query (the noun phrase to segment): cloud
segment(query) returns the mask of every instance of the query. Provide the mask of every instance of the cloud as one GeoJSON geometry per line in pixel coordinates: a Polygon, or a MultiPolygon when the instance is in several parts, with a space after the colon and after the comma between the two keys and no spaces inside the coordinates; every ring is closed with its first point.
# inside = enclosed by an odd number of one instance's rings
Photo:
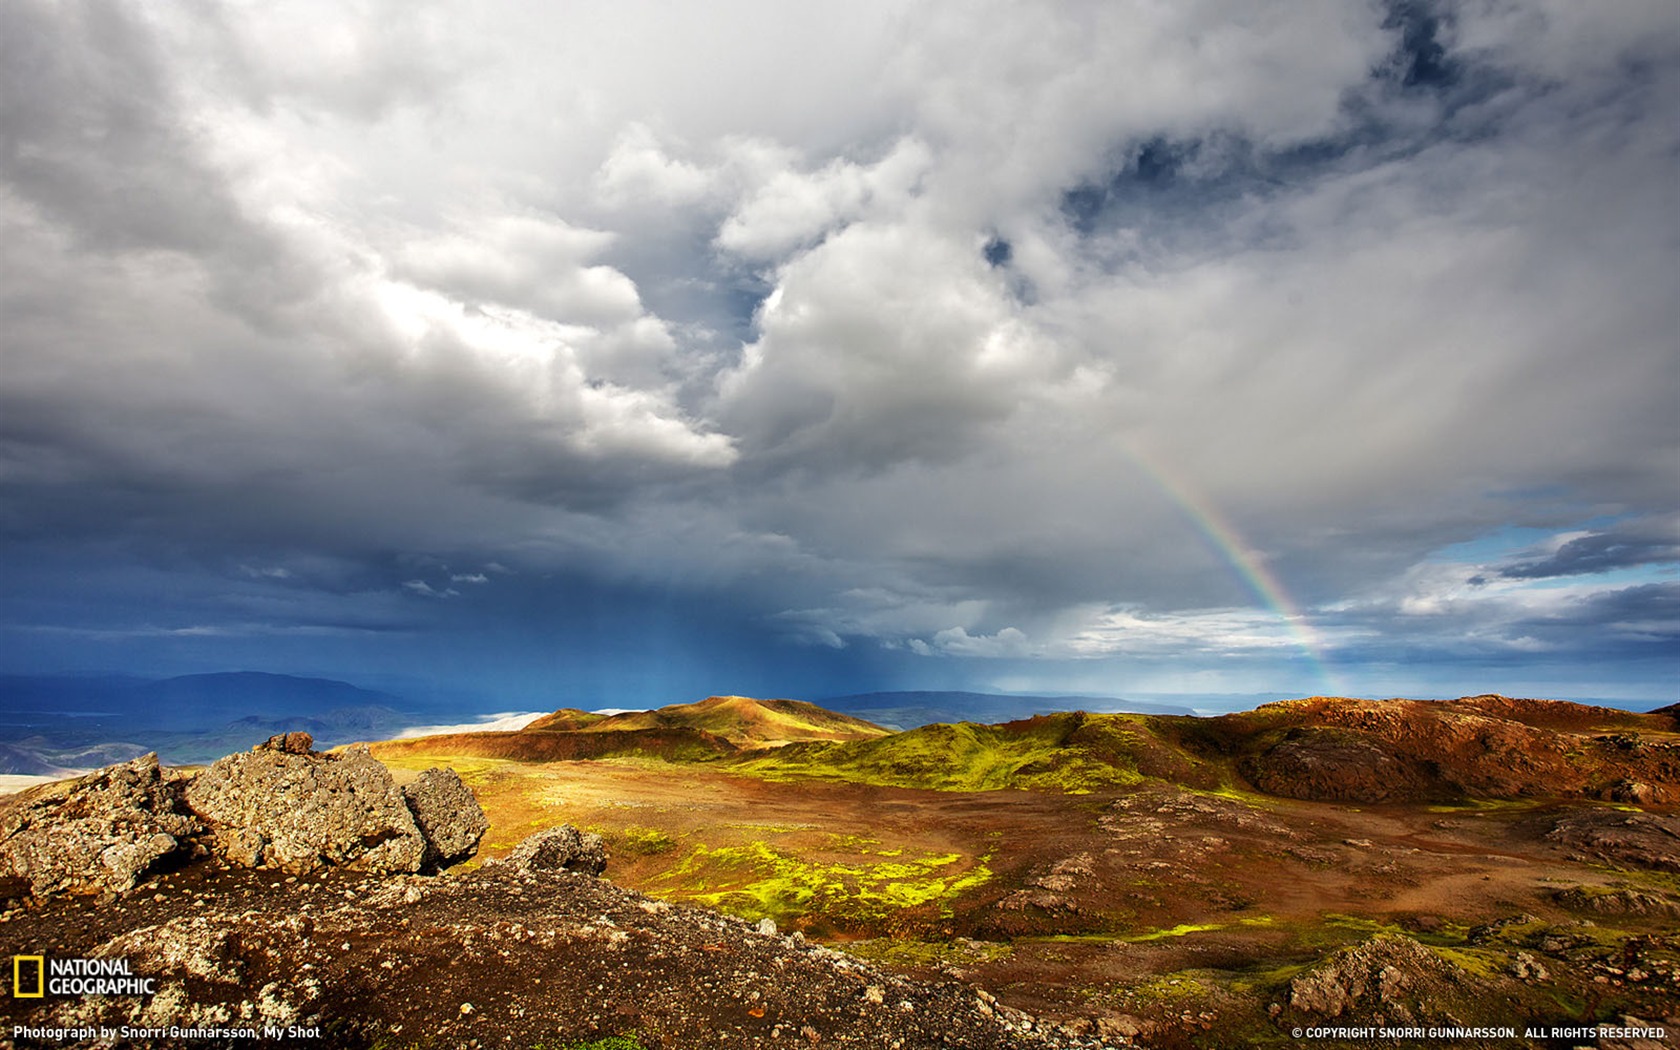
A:
{"type": "Polygon", "coordinates": [[[927,649],[949,655],[958,656],[997,657],[1026,655],[1029,650],[1029,639],[1025,633],[1014,627],[1006,627],[991,635],[972,636],[964,628],[957,626],[936,633],[927,649]]]}
{"type": "Polygon", "coordinates": [[[552,321],[597,326],[633,321],[642,314],[634,283],[611,267],[587,265],[612,240],[612,234],[575,228],[561,221],[527,216],[503,216],[491,218],[475,217],[469,228],[441,236],[421,236],[397,251],[393,269],[397,276],[468,302],[486,301],[523,310],[552,321]]]}
{"type": "Polygon", "coordinates": [[[437,735],[467,733],[512,732],[520,730],[550,712],[499,712],[482,716],[476,721],[468,723],[411,726],[398,733],[394,739],[407,739],[437,735]]]}
{"type": "Polygon", "coordinates": [[[721,225],[715,242],[721,249],[752,259],[775,260],[784,258],[797,249],[811,246],[830,230],[874,211],[892,217],[902,213],[932,159],[926,146],[913,139],[903,139],[881,161],[868,165],[836,160],[816,171],[802,172],[787,166],[759,180],[721,225]]]}
{"type": "Polygon", "coordinates": [[[1501,567],[1498,575],[1513,579],[1540,579],[1602,573],[1621,569],[1680,563],[1680,519],[1670,517],[1665,520],[1632,522],[1611,530],[1586,532],[1559,536],[1536,558],[1501,567]]]}
{"type": "Polygon", "coordinates": [[[460,592],[453,588],[437,589],[421,579],[412,579],[403,582],[402,587],[406,590],[417,595],[430,598],[445,598],[458,597],[460,592]]]}
{"type": "Polygon", "coordinates": [[[803,641],[802,659],[865,667],[1060,665],[1284,666],[1301,638],[1267,603],[1302,607],[1331,658],[1381,669],[1434,653],[1451,660],[1640,651],[1663,643],[1677,485],[1673,156],[1680,147],[1680,19],[1658,2],[1584,14],[1569,4],[991,5],[959,15],[914,5],[815,5],[767,22],[748,4],[688,11],[632,5],[541,13],[518,4],[330,5],[200,11],[23,2],[0,12],[0,520],[7,570],[36,573],[3,611],[13,621],[120,629],[148,590],[176,595],[168,624],[373,622],[412,632],[515,624],[568,603],[567,588],[703,606],[757,633],[747,652],[803,641]],[[1444,565],[1441,551],[1515,527],[1543,530],[1545,546],[1444,565]]]}
{"type": "Polygon", "coordinates": [[[596,175],[596,193],[603,203],[614,208],[643,207],[656,203],[667,208],[700,203],[716,192],[717,172],[668,155],[651,129],[640,123],[632,123],[620,135],[596,175]]]}

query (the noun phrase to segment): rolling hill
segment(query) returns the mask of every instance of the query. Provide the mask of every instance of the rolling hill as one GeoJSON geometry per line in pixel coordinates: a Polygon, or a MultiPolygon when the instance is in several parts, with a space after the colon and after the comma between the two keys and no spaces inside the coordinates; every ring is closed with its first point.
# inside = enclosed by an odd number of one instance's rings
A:
{"type": "Polygon", "coordinates": [[[861,719],[831,711],[808,702],[782,699],[761,700],[739,696],[713,696],[695,703],[672,705],[649,711],[636,711],[607,716],[565,708],[528,725],[524,732],[612,733],[629,731],[686,729],[712,734],[745,751],[807,741],[857,741],[887,736],[892,731],[861,719]]]}
{"type": "Polygon", "coordinates": [[[1643,714],[1579,704],[1486,695],[1450,701],[1368,700],[1318,697],[1265,704],[1251,711],[1213,717],[1062,712],[997,724],[939,723],[896,733],[804,702],[719,696],[696,703],[608,716],[563,709],[516,733],[459,734],[375,745],[379,754],[453,754],[532,762],[623,757],[714,763],[732,772],[770,781],[823,781],[948,791],[1043,790],[1080,793],[1118,789],[1151,780],[1202,790],[1238,789],[1303,800],[1381,803],[1568,797],[1639,803],[1680,804],[1680,719],[1668,711],[1643,714]]]}

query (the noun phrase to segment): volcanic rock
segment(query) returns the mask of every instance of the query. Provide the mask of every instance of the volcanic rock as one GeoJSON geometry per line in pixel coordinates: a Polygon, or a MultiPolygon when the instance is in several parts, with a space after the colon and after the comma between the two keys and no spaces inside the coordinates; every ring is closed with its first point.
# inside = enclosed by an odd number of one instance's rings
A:
{"type": "Polygon", "coordinates": [[[472,792],[453,769],[433,768],[423,772],[415,782],[403,787],[402,795],[425,841],[426,849],[424,860],[429,864],[448,864],[471,855],[490,824],[472,792]]]}
{"type": "Polygon", "coordinates": [[[178,786],[161,774],[155,752],[122,764],[111,766],[73,781],[52,784],[21,795],[0,812],[0,875],[8,875],[38,897],[60,892],[121,891],[130,889],[161,860],[188,848],[183,840],[200,829],[196,821],[177,811],[178,786]]]}
{"type": "Polygon", "coordinates": [[[313,745],[313,737],[309,733],[300,731],[274,735],[269,738],[263,746],[268,749],[291,754],[307,754],[311,752],[313,745]]]}
{"type": "Polygon", "coordinates": [[[1665,916],[1680,919],[1680,903],[1665,896],[1628,889],[1593,893],[1582,886],[1553,893],[1554,899],[1561,905],[1576,911],[1587,911],[1612,915],[1665,916]]]}
{"type": "Polygon", "coordinates": [[[250,750],[220,759],[197,777],[184,793],[188,805],[216,833],[212,848],[233,863],[248,867],[272,867],[300,875],[328,865],[349,866],[376,872],[414,872],[420,869],[428,845],[387,768],[362,750],[330,755],[297,750],[299,736],[307,750],[307,734],[286,734],[250,750]]]}
{"type": "Polygon", "coordinates": [[[722,1046],[835,1046],[961,1050],[1071,1050],[1098,1045],[1087,1039],[1064,1039],[969,986],[908,980],[836,951],[697,908],[670,905],[576,872],[497,865],[435,877],[377,876],[336,869],[292,884],[210,858],[158,879],[160,893],[120,908],[93,908],[72,900],[55,901],[0,923],[0,957],[44,943],[63,943],[67,955],[126,960],[157,983],[156,994],[8,1000],[7,1031],[19,1024],[74,1030],[52,1045],[93,1050],[113,1044],[97,1035],[99,1026],[173,1028],[142,1042],[160,1050],[192,1050],[229,1041],[194,1039],[186,1029],[296,1024],[322,1034],[284,1042],[297,1047],[643,1046],[674,1050],[710,1050],[722,1046]],[[422,895],[380,893],[415,881],[429,887],[422,895]]]}
{"type": "Polygon", "coordinates": [[[1680,816],[1612,811],[1576,812],[1557,821],[1553,829],[1546,837],[1550,840],[1613,862],[1672,872],[1680,872],[1680,816]]]}
{"type": "Polygon", "coordinates": [[[1418,942],[1404,935],[1384,935],[1331,954],[1317,966],[1289,982],[1289,1006],[1322,1017],[1369,1017],[1377,1015],[1405,1023],[1443,1018],[1454,1004],[1478,993],[1475,979],[1467,972],[1443,959],[1418,942]]]}
{"type": "Polygon", "coordinates": [[[601,836],[589,833],[581,833],[572,825],[564,824],[537,832],[520,842],[502,862],[516,870],[531,871],[551,871],[566,870],[599,876],[605,869],[607,858],[601,836]]]}

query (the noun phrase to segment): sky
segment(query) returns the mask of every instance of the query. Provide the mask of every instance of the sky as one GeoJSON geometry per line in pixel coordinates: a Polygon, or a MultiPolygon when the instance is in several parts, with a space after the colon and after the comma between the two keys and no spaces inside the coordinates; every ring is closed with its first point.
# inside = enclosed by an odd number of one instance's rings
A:
{"type": "Polygon", "coordinates": [[[11,0],[0,17],[0,672],[177,674],[245,669],[466,689],[507,706],[655,704],[726,692],[810,698],[898,688],[1053,693],[1603,697],[1656,706],[1680,696],[1680,7],[1665,0],[1113,2],[554,4],[508,0],[11,0]]]}

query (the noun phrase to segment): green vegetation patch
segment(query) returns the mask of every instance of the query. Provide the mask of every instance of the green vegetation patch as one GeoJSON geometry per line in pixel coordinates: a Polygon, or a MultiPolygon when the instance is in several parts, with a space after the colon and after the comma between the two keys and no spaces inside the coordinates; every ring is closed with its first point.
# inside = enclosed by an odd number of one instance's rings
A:
{"type": "Polygon", "coordinates": [[[956,941],[928,941],[893,938],[872,938],[835,945],[847,953],[872,962],[898,968],[932,968],[946,966],[965,967],[1004,958],[1015,950],[1007,943],[961,939],[956,941]]]}
{"type": "Polygon", "coordinates": [[[636,1033],[632,1032],[627,1034],[613,1035],[585,1042],[572,1042],[561,1045],[557,1050],[646,1050],[646,1046],[638,1040],[636,1033]]]}
{"type": "Polygon", "coordinates": [[[1137,751],[1153,745],[1146,730],[1113,716],[1073,713],[1046,716],[993,727],[966,723],[932,725],[870,741],[795,743],[772,752],[730,760],[731,770],[769,780],[811,779],[946,791],[979,791],[1009,789],[1050,790],[1076,794],[1128,786],[1143,780],[1136,763],[1137,751]]]}
{"type": "Polygon", "coordinates": [[[702,844],[671,869],[652,880],[648,889],[663,896],[694,901],[749,920],[770,917],[786,925],[814,912],[843,925],[875,923],[902,909],[938,904],[943,915],[955,897],[988,881],[993,875],[983,858],[966,869],[961,854],[927,854],[911,859],[896,858],[875,863],[827,864],[809,862],[759,840],[742,845],[711,847],[702,844]]]}
{"type": "Polygon", "coordinates": [[[666,832],[656,828],[636,826],[628,826],[612,836],[612,843],[627,852],[645,856],[661,855],[674,850],[677,844],[674,838],[666,832]]]}
{"type": "Polygon", "coordinates": [[[1175,938],[1197,933],[1213,931],[1225,928],[1223,923],[1206,923],[1192,924],[1188,923],[1126,936],[1119,939],[1133,943],[1140,943],[1175,938]]]}

